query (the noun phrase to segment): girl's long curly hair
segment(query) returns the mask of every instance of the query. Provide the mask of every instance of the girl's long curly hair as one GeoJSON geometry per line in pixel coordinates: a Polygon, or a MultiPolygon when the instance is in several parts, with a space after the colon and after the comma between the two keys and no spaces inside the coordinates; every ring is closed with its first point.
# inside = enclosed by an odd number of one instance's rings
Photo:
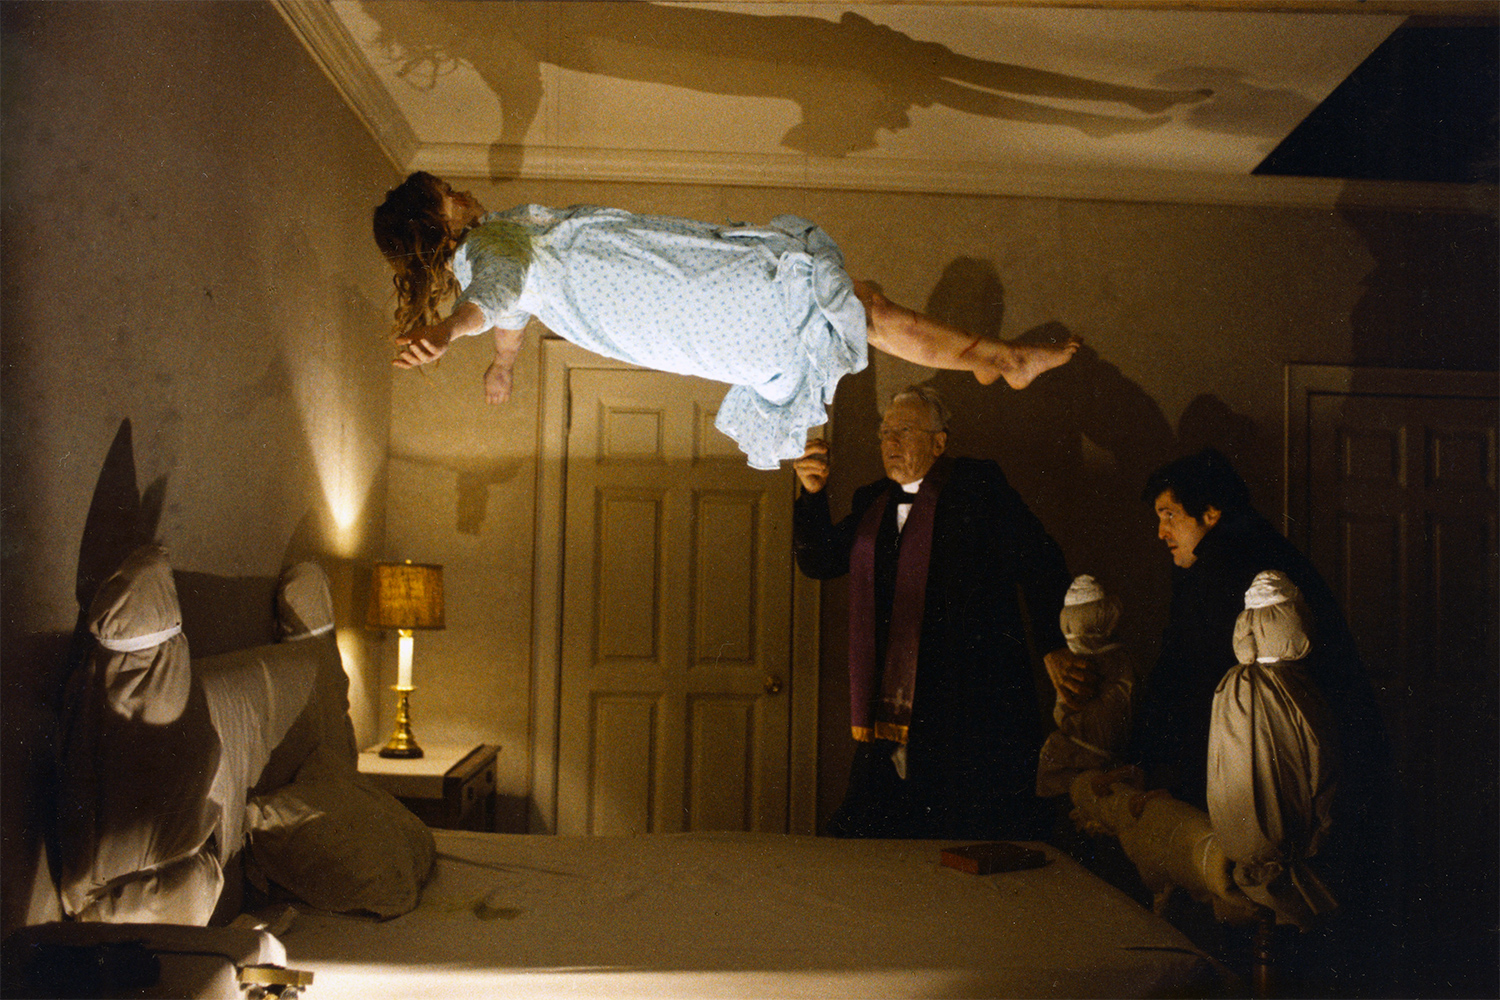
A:
{"type": "Polygon", "coordinates": [[[399,185],[389,191],[384,202],[375,208],[373,215],[374,238],[382,254],[394,269],[393,283],[396,291],[394,334],[399,337],[417,327],[437,323],[441,317],[439,310],[443,303],[457,294],[460,288],[449,267],[452,258],[464,235],[451,233],[443,213],[443,198],[448,189],[446,183],[430,173],[419,171],[411,174],[399,185]]]}

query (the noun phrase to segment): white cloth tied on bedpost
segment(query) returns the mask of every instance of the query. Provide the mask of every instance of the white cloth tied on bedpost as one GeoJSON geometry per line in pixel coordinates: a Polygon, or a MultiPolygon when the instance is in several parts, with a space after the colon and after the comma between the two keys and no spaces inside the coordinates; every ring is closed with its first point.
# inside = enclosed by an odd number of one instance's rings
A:
{"type": "Polygon", "coordinates": [[[1073,580],[1065,596],[1063,609],[1059,612],[1059,625],[1071,651],[1079,655],[1097,654],[1117,648],[1116,633],[1122,613],[1120,598],[1106,593],[1092,575],[1082,574],[1073,580]]]}
{"type": "Polygon", "coordinates": [[[1071,711],[1057,698],[1052,715],[1058,730],[1048,735],[1040,751],[1036,787],[1039,796],[1054,796],[1068,793],[1073,779],[1083,771],[1108,767],[1123,750],[1129,735],[1135,674],[1135,662],[1117,639],[1117,631],[1122,614],[1122,602],[1114,594],[1107,594],[1093,576],[1084,574],[1072,580],[1059,615],[1059,626],[1072,652],[1091,661],[1099,679],[1094,699],[1071,711]]]}
{"type": "Polygon", "coordinates": [[[315,749],[299,769],[298,776],[349,775],[357,771],[358,749],[349,713],[348,682],[334,633],[335,619],[329,578],[320,564],[309,560],[286,568],[280,578],[277,596],[277,620],[284,642],[297,643],[312,641],[317,654],[313,700],[310,706],[310,720],[314,725],[315,749]]]}
{"type": "Polygon", "coordinates": [[[75,919],[114,922],[207,923],[223,885],[222,871],[209,843],[219,818],[219,808],[208,795],[220,757],[220,744],[202,694],[195,686],[172,571],[164,550],[153,544],[137,549],[101,587],[90,606],[86,624],[99,642],[88,661],[70,677],[64,700],[58,749],[59,781],[56,818],[59,893],[64,911],[75,919]]]}
{"type": "Polygon", "coordinates": [[[319,564],[310,561],[296,564],[283,571],[279,584],[277,598],[277,621],[284,642],[316,637],[333,631],[335,623],[330,588],[326,574],[319,564]]]}
{"type": "Polygon", "coordinates": [[[1233,641],[1239,665],[1228,671],[1218,686],[1213,702],[1209,743],[1207,802],[1213,826],[1225,855],[1235,863],[1234,879],[1247,896],[1275,912],[1277,921],[1306,928],[1320,916],[1337,908],[1337,902],[1310,862],[1330,832],[1338,759],[1328,707],[1303,666],[1314,645],[1304,624],[1310,620],[1299,590],[1282,572],[1270,571],[1257,575],[1246,595],[1246,609],[1237,620],[1233,641]]]}
{"type": "Polygon", "coordinates": [[[99,645],[111,652],[124,653],[141,651],[160,645],[169,639],[182,633],[181,625],[177,624],[168,628],[129,639],[118,639],[98,638],[99,645]]]}
{"type": "Polygon", "coordinates": [[[88,626],[106,655],[95,657],[108,706],[123,717],[160,725],[178,719],[187,701],[192,678],[186,639],[181,634],[181,615],[173,575],[164,550],[157,546],[144,546],[136,550],[100,588],[89,608],[88,626]]]}

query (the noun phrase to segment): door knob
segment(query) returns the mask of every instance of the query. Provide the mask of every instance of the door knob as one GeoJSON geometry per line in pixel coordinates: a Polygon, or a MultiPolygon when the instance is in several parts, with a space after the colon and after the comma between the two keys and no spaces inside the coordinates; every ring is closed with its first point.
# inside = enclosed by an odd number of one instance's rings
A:
{"type": "Polygon", "coordinates": [[[764,679],[764,692],[769,695],[775,695],[780,693],[783,687],[782,680],[778,677],[771,675],[767,675],[764,679]]]}

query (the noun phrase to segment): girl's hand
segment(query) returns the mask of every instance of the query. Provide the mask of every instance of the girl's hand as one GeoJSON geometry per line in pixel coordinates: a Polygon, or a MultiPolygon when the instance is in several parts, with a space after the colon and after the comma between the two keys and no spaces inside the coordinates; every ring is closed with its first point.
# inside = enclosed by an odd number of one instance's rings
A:
{"type": "Polygon", "coordinates": [[[442,356],[454,339],[477,334],[483,331],[485,325],[483,311],[474,302],[462,302],[449,317],[431,326],[419,327],[396,339],[398,343],[405,345],[393,363],[398,368],[408,369],[427,364],[442,356]]]}
{"type": "Polygon", "coordinates": [[[397,339],[397,343],[404,345],[392,365],[399,368],[408,369],[421,366],[436,360],[445,353],[451,341],[451,332],[446,323],[428,327],[421,327],[397,339]]]}
{"type": "Polygon", "coordinates": [[[512,369],[497,360],[489,365],[484,377],[485,400],[491,404],[498,404],[506,402],[510,397],[512,389],[512,369]]]}

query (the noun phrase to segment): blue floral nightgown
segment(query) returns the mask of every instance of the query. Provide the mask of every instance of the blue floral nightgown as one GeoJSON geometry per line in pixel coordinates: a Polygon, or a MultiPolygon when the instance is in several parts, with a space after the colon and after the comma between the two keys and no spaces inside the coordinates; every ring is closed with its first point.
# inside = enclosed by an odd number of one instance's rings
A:
{"type": "Polygon", "coordinates": [[[452,268],[463,291],[459,300],[479,305],[488,326],[521,329],[533,315],[558,335],[594,352],[656,370],[697,376],[732,384],[717,414],[716,427],[738,443],[753,468],[768,469],[803,454],[808,430],[825,422],[838,379],[867,366],[865,315],[838,249],[822,229],[796,216],[779,216],[764,228],[729,227],[584,205],[561,210],[529,205],[485,216],[456,252],[452,268]]]}

